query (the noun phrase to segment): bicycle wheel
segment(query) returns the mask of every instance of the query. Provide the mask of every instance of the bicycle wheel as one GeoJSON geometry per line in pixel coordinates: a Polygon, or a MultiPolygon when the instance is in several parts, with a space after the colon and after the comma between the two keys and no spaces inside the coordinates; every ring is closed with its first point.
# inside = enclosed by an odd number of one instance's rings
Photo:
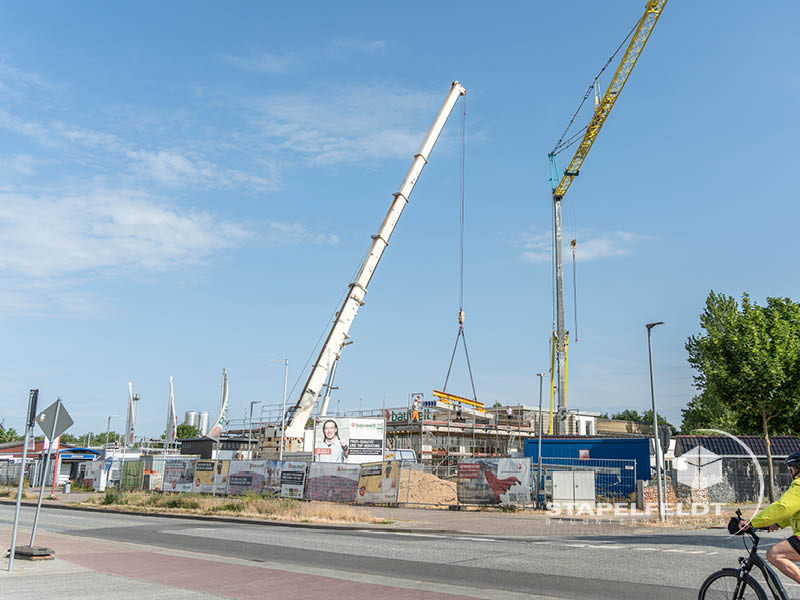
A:
{"type": "Polygon", "coordinates": [[[767,600],[765,593],[759,585],[749,574],[745,574],[742,582],[739,581],[739,572],[735,569],[723,569],[713,574],[706,579],[700,590],[698,600],[767,600]]]}

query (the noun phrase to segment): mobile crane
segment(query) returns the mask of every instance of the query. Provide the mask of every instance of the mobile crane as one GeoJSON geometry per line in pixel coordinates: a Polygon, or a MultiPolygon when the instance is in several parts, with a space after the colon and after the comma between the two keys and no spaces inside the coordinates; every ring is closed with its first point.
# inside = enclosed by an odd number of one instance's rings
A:
{"type": "Polygon", "coordinates": [[[414,158],[399,191],[394,194],[394,199],[378,233],[372,237],[371,249],[362,264],[355,281],[350,284],[348,294],[336,315],[332,326],[287,422],[284,433],[285,438],[302,438],[306,422],[310,416],[328,376],[340,357],[343,348],[348,342],[348,332],[359,309],[363,304],[367,288],[385,249],[418,179],[439,136],[459,97],[466,94],[466,90],[459,82],[455,81],[420,149],[414,158]]]}

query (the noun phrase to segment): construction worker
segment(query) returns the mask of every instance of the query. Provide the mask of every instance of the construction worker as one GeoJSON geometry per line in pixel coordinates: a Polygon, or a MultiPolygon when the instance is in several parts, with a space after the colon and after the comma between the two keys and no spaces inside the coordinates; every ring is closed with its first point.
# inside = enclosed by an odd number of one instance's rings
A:
{"type": "Polygon", "coordinates": [[[419,398],[415,396],[412,409],[412,422],[418,422],[419,420],[419,409],[420,405],[419,398]]]}

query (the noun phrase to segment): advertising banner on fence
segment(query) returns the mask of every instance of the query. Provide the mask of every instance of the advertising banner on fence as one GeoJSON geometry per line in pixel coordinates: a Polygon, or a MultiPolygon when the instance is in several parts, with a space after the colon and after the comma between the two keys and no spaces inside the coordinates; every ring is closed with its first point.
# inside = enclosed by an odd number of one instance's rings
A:
{"type": "Polygon", "coordinates": [[[197,460],[195,464],[195,474],[193,491],[200,493],[213,493],[214,491],[215,465],[216,461],[210,460],[197,460]]]}
{"type": "Polygon", "coordinates": [[[530,468],[531,464],[530,459],[498,458],[500,459],[463,459],[459,461],[457,475],[457,493],[459,503],[470,504],[498,504],[502,505],[525,504],[531,504],[530,468]]]}
{"type": "Polygon", "coordinates": [[[245,493],[250,491],[259,494],[263,491],[265,480],[266,460],[258,460],[256,461],[230,461],[227,493],[230,495],[236,495],[245,493]]]}
{"type": "Polygon", "coordinates": [[[169,492],[192,492],[194,483],[194,467],[195,459],[170,459],[165,462],[164,473],[162,484],[162,491],[169,492]]]}
{"type": "Polygon", "coordinates": [[[385,436],[385,422],[383,418],[370,418],[322,417],[316,420],[315,431],[314,460],[318,462],[357,464],[382,461],[385,436]]]}
{"type": "Polygon", "coordinates": [[[219,494],[226,494],[227,492],[228,481],[230,462],[229,460],[215,460],[215,470],[214,483],[215,489],[214,493],[219,494]]]}
{"type": "Polygon", "coordinates": [[[356,497],[361,469],[360,465],[334,464],[329,464],[322,462],[309,464],[309,472],[305,495],[306,499],[313,500],[339,502],[354,502],[356,497]]]}
{"type": "Polygon", "coordinates": [[[279,495],[281,491],[281,461],[275,460],[266,460],[265,481],[263,489],[263,494],[270,494],[279,495]]]}
{"type": "Polygon", "coordinates": [[[381,463],[363,463],[361,468],[356,499],[356,503],[392,504],[397,502],[400,462],[383,462],[381,463]]]}
{"type": "Polygon", "coordinates": [[[303,499],[307,473],[308,463],[302,462],[282,461],[280,465],[280,497],[285,498],[303,499]]]}

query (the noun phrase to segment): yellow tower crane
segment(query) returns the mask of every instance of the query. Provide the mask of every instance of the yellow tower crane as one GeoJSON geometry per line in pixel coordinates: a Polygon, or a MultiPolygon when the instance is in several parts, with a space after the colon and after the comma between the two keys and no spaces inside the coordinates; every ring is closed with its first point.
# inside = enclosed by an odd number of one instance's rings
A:
{"type": "MultiPolygon", "coordinates": [[[[554,226],[556,301],[555,361],[557,374],[558,408],[558,427],[560,435],[566,433],[566,348],[567,340],[564,320],[562,230],[561,202],[575,177],[579,175],[580,168],[619,96],[668,0],[648,0],[644,13],[629,35],[630,42],[602,99],[595,98],[595,111],[588,125],[570,138],[565,139],[580,109],[575,113],[561,138],[549,155],[554,215],[554,226]],[[572,159],[563,174],[559,174],[556,159],[557,155],[576,143],[579,138],[580,142],[572,159]]],[[[599,96],[598,77],[605,69],[628,38],[626,38],[589,87],[581,106],[593,91],[599,96]]],[[[554,374],[551,368],[551,389],[554,374]]]]}

